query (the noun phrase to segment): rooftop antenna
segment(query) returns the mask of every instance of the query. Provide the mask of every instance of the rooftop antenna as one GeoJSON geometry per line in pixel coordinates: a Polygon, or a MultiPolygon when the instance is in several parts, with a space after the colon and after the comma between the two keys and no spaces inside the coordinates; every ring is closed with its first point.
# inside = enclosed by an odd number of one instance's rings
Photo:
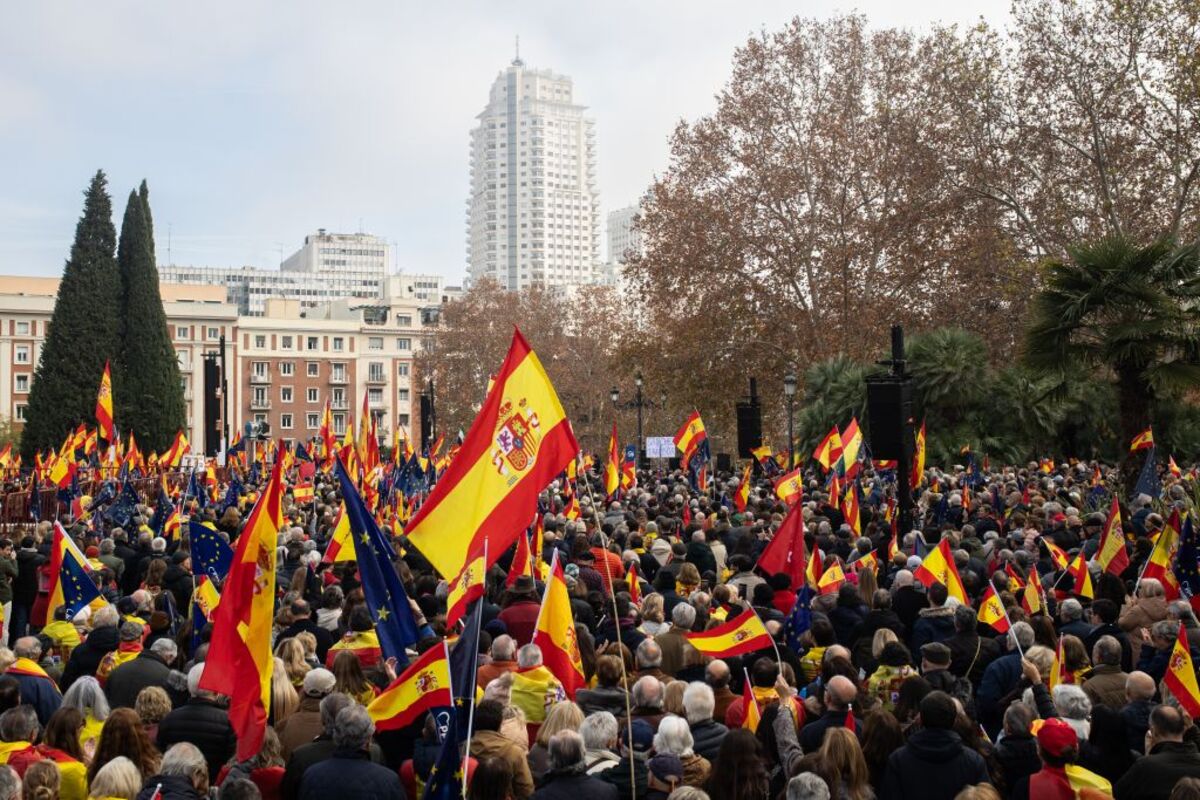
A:
{"type": "Polygon", "coordinates": [[[519,34],[515,38],[515,57],[512,64],[519,67],[524,65],[520,57],[519,48],[519,34]]]}

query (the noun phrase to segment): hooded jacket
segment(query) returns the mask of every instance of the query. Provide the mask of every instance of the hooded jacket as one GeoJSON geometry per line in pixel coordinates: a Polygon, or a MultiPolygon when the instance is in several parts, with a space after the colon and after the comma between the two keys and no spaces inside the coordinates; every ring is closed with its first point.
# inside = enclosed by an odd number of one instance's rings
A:
{"type": "Polygon", "coordinates": [[[910,650],[917,658],[922,645],[933,642],[944,642],[952,638],[956,632],[954,621],[954,609],[948,605],[937,607],[924,608],[919,611],[917,619],[913,626],[910,642],[910,650]]]}
{"type": "Polygon", "coordinates": [[[965,747],[957,733],[949,730],[925,728],[912,734],[906,745],[889,755],[880,800],[951,800],[966,786],[991,782],[984,758],[976,752],[965,747]]]}

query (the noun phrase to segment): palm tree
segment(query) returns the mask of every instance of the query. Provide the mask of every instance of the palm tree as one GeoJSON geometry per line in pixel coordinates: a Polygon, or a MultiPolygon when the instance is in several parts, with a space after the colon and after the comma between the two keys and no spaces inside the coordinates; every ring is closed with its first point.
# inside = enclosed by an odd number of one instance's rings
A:
{"type": "MultiPolygon", "coordinates": [[[[1053,260],[1043,266],[1043,287],[1031,304],[1031,323],[1024,338],[1023,355],[1026,364],[1035,371],[1056,375],[1063,381],[1070,368],[1077,367],[1098,371],[1113,382],[1116,391],[1121,441],[1127,443],[1150,423],[1155,399],[1200,387],[1200,248],[1195,244],[1180,248],[1164,239],[1144,247],[1116,235],[1070,250],[1070,261],[1053,260]]],[[[1132,490],[1138,471],[1137,459],[1126,453],[1121,470],[1127,489],[1132,490]]]]}

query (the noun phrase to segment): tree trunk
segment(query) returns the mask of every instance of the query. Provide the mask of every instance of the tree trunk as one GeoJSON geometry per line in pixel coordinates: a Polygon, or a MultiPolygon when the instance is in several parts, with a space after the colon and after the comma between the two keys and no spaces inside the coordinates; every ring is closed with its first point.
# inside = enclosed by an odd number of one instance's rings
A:
{"type": "Polygon", "coordinates": [[[1122,449],[1120,465],[1121,484],[1125,490],[1127,499],[1133,496],[1134,491],[1144,459],[1143,451],[1129,452],[1129,443],[1151,423],[1150,415],[1151,389],[1141,377],[1140,370],[1132,367],[1117,370],[1117,389],[1121,439],[1119,444],[1122,449]]]}

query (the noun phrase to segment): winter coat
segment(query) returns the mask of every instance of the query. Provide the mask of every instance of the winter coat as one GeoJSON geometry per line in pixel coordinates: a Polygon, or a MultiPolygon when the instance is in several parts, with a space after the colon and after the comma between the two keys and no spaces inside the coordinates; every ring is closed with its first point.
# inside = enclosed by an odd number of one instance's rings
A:
{"type": "Polygon", "coordinates": [[[999,788],[1004,796],[1010,797],[1017,783],[1039,771],[1042,766],[1037,750],[1036,738],[1026,732],[1018,735],[1006,735],[998,742],[993,750],[993,756],[999,768],[998,776],[1003,785],[999,788]]]}
{"type": "Polygon", "coordinates": [[[906,586],[895,591],[892,607],[907,631],[912,631],[920,611],[928,606],[927,596],[911,586],[906,586]]]}
{"type": "Polygon", "coordinates": [[[1000,655],[1000,645],[996,640],[979,636],[973,631],[957,634],[944,642],[951,650],[950,672],[959,677],[964,677],[971,681],[973,686],[978,686],[988,665],[1000,655]]]}
{"type": "Polygon", "coordinates": [[[46,561],[46,557],[35,550],[20,549],[16,554],[17,574],[12,583],[13,599],[15,603],[26,605],[32,605],[37,595],[37,568],[46,561]]]}
{"type": "Polygon", "coordinates": [[[102,659],[110,652],[117,650],[119,643],[119,634],[117,626],[106,626],[93,629],[84,642],[73,650],[64,669],[60,684],[62,691],[67,691],[76,679],[85,675],[95,675],[102,659]]]}
{"type": "Polygon", "coordinates": [[[999,730],[1001,719],[1004,709],[1000,705],[1000,701],[1014,689],[1021,677],[1021,657],[1019,652],[1014,651],[1001,656],[991,663],[984,672],[976,694],[976,702],[981,721],[991,734],[999,730]]]}
{"type": "Polygon", "coordinates": [[[197,792],[189,779],[181,776],[156,775],[147,778],[135,800],[152,800],[158,791],[157,800],[202,800],[201,795],[197,792]]]}
{"type": "Polygon", "coordinates": [[[715,760],[720,747],[729,729],[725,725],[710,719],[702,722],[691,725],[690,729],[694,741],[693,748],[694,752],[711,762],[715,760]]]}
{"type": "Polygon", "coordinates": [[[892,630],[897,636],[898,640],[903,641],[907,640],[907,631],[896,612],[890,609],[877,610],[868,612],[855,632],[852,650],[852,657],[855,664],[861,666],[871,660],[871,652],[874,634],[879,630],[884,628],[892,630]]]}
{"type": "MultiPolygon", "coordinates": [[[[283,800],[298,800],[302,779],[309,768],[332,757],[337,748],[330,737],[322,735],[312,742],[296,749],[288,759],[280,789],[283,800]]],[[[369,753],[370,760],[377,764],[384,764],[384,759],[381,750],[377,744],[372,744],[369,753]]]]}
{"type": "Polygon", "coordinates": [[[534,787],[525,749],[497,731],[475,731],[470,746],[470,754],[481,761],[488,758],[498,758],[508,763],[513,771],[513,790],[514,800],[524,800],[532,795],[534,787]]]}
{"type": "Polygon", "coordinates": [[[920,648],[925,644],[933,642],[945,642],[955,635],[954,614],[954,609],[948,606],[940,606],[921,609],[913,626],[910,641],[910,650],[914,658],[919,658],[920,648]]]}
{"type": "Polygon", "coordinates": [[[1091,700],[1093,705],[1106,705],[1114,710],[1118,711],[1126,704],[1125,685],[1128,675],[1117,666],[1113,665],[1101,665],[1094,668],[1088,673],[1088,677],[1081,686],[1091,700]]]}
{"type": "Polygon", "coordinates": [[[1185,777],[1200,777],[1200,754],[1195,745],[1189,742],[1159,742],[1154,745],[1148,755],[1138,760],[1117,783],[1113,789],[1116,800],[1165,799],[1169,797],[1175,784],[1185,777]]]}
{"type": "Polygon", "coordinates": [[[284,758],[288,758],[298,748],[313,741],[323,733],[323,727],[319,707],[321,698],[302,696],[295,712],[285,719],[275,725],[284,758]]]}
{"type": "Polygon", "coordinates": [[[498,618],[505,624],[507,634],[513,638],[519,647],[531,643],[541,605],[536,599],[521,599],[512,603],[500,612],[498,618]]]}
{"type": "Polygon", "coordinates": [[[236,735],[230,723],[227,711],[212,701],[198,697],[192,697],[182,706],[173,710],[159,723],[156,745],[164,754],[171,745],[184,741],[190,742],[202,752],[208,765],[210,781],[214,780],[221,767],[234,753],[236,742],[236,735]]]}
{"type": "Polygon", "coordinates": [[[618,800],[618,791],[616,787],[593,776],[573,772],[556,774],[552,772],[547,774],[545,784],[533,794],[534,800],[618,800]]]}
{"type": "Polygon", "coordinates": [[[907,744],[889,756],[880,800],[951,800],[966,786],[991,782],[985,761],[980,754],[965,747],[957,733],[948,730],[925,728],[912,734],[907,744]]]}
{"type": "Polygon", "coordinates": [[[1118,621],[1119,628],[1130,634],[1140,628],[1149,628],[1156,622],[1166,619],[1168,615],[1166,602],[1161,596],[1151,598],[1138,598],[1129,602],[1122,608],[1118,621]]]}
{"type": "Polygon", "coordinates": [[[622,688],[618,686],[612,687],[597,687],[593,689],[582,689],[577,692],[575,701],[586,716],[600,711],[607,711],[619,718],[625,715],[627,709],[626,700],[628,693],[622,688]]]}
{"type": "MultiPolygon", "coordinates": [[[[846,728],[847,711],[829,710],[820,717],[804,726],[799,735],[799,743],[804,753],[815,753],[820,747],[826,731],[830,728],[846,728]]],[[[856,735],[861,736],[861,724],[855,717],[854,726],[856,735]]]]}
{"type": "Polygon", "coordinates": [[[136,658],[117,667],[109,674],[104,688],[111,707],[116,708],[122,707],[133,708],[137,697],[142,689],[151,686],[156,686],[165,688],[171,669],[156,652],[147,649],[142,651],[136,658]]]}
{"type": "Polygon", "coordinates": [[[394,771],[371,761],[367,750],[355,750],[337,749],[330,758],[314,764],[305,771],[300,782],[299,800],[323,800],[333,797],[343,800],[406,800],[406,794],[398,774],[394,771]]]}
{"type": "Polygon", "coordinates": [[[848,605],[840,602],[828,613],[828,618],[834,629],[837,642],[845,647],[849,647],[854,643],[856,631],[865,619],[866,613],[866,607],[860,604],[848,605]]]}
{"type": "Polygon", "coordinates": [[[685,637],[688,631],[672,625],[668,631],[655,637],[656,642],[662,650],[662,660],[661,669],[669,675],[675,676],[686,666],[700,663],[701,657],[694,647],[685,637]]]}

